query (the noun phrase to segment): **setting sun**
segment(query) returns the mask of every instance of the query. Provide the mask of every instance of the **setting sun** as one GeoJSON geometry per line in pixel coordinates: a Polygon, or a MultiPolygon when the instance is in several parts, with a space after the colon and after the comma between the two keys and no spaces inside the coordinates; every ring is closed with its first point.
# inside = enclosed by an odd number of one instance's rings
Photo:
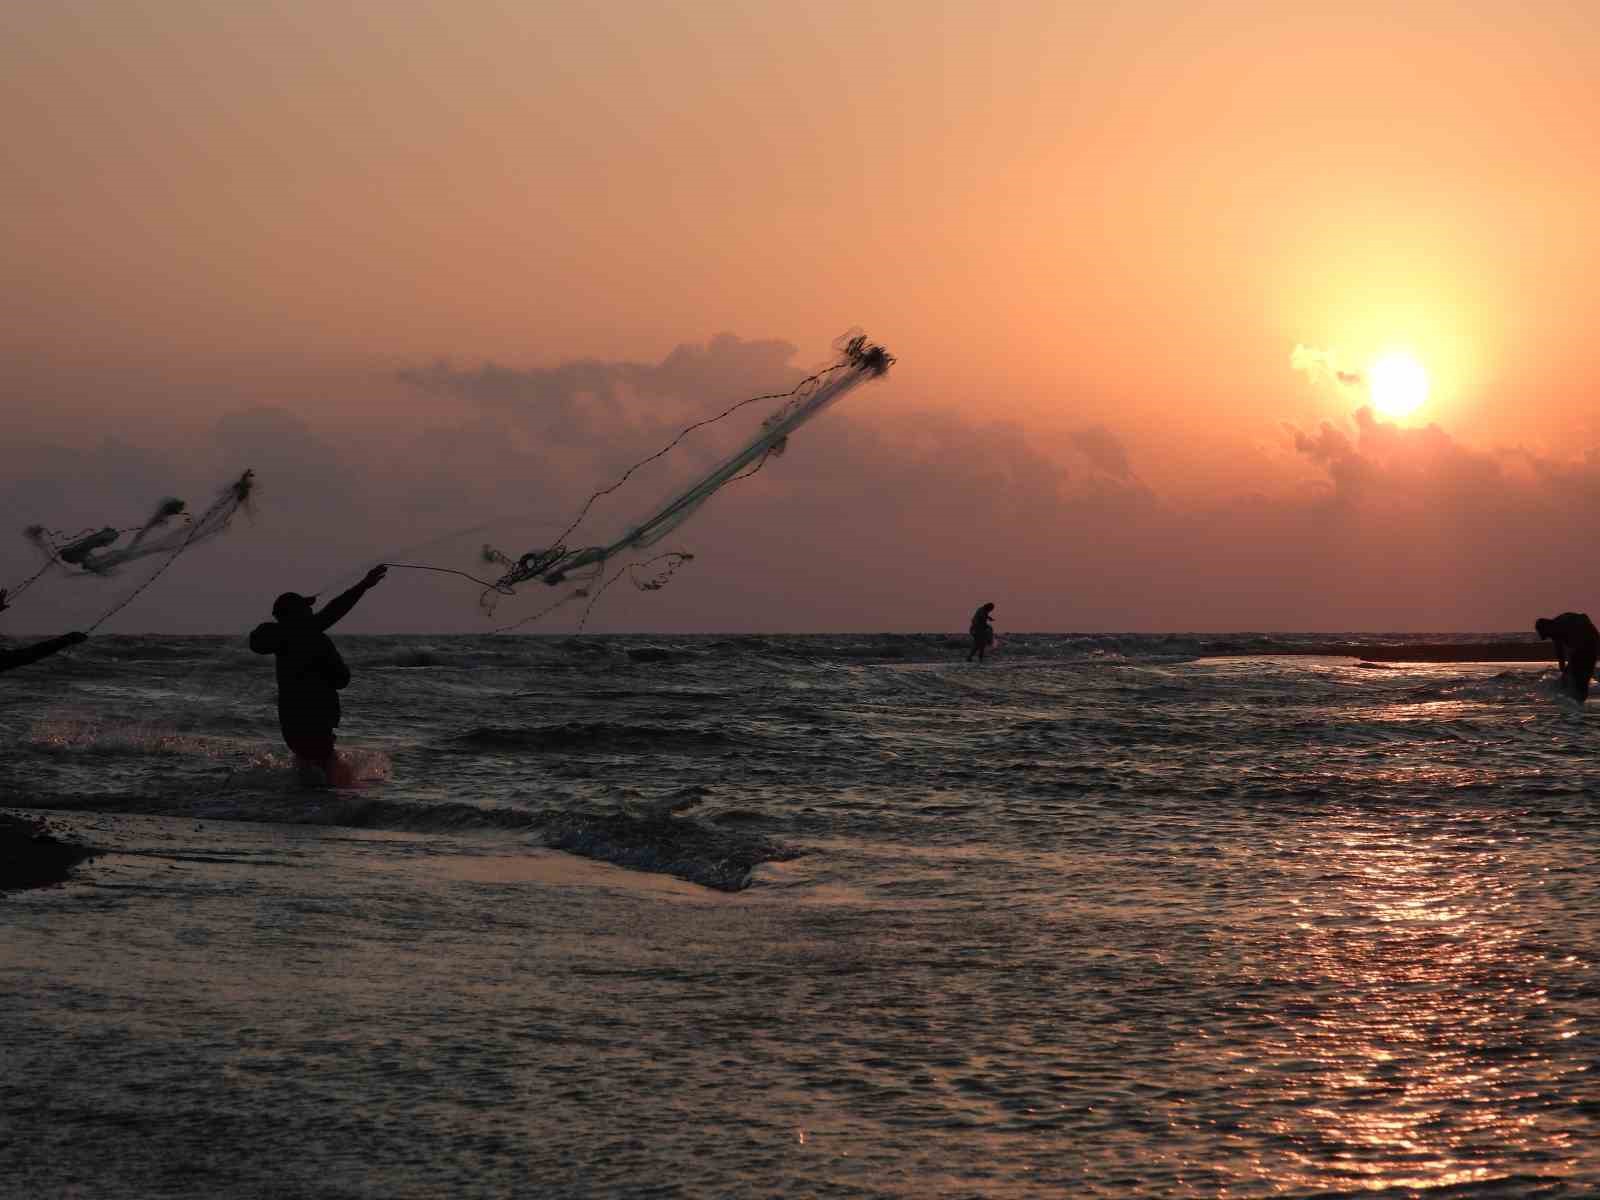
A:
{"type": "Polygon", "coordinates": [[[1368,374],[1369,389],[1373,405],[1380,415],[1396,418],[1409,416],[1422,406],[1428,398],[1429,384],[1427,373],[1421,363],[1411,354],[1403,352],[1392,352],[1382,356],[1374,362],[1368,374]]]}

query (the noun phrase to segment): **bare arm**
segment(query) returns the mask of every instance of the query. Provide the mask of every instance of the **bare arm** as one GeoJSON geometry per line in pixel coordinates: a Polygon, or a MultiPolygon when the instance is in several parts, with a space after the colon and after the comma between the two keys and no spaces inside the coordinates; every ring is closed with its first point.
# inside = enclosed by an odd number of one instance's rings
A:
{"type": "Polygon", "coordinates": [[[73,632],[17,650],[0,653],[0,672],[32,663],[87,640],[87,635],[80,632],[73,632]]]}
{"type": "Polygon", "coordinates": [[[1567,662],[1567,649],[1565,641],[1560,633],[1547,628],[1540,636],[1551,641],[1553,649],[1557,657],[1558,666],[1561,671],[1565,673],[1567,662]]]}
{"type": "Polygon", "coordinates": [[[384,578],[387,568],[382,565],[372,568],[361,581],[326,604],[313,618],[318,629],[325,631],[349,613],[364,594],[384,578]]]}

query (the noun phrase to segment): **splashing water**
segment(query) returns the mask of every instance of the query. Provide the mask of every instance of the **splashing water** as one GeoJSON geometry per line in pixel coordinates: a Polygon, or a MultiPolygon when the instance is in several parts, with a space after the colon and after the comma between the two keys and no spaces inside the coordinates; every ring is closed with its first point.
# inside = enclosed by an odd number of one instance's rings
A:
{"type": "Polygon", "coordinates": [[[277,750],[259,750],[250,754],[246,763],[231,774],[228,783],[229,790],[272,790],[315,788],[349,789],[387,782],[393,778],[393,767],[389,756],[381,750],[358,747],[337,749],[331,778],[319,769],[300,762],[291,755],[277,750]]]}
{"type": "Polygon", "coordinates": [[[237,747],[229,740],[186,733],[167,726],[138,722],[112,725],[103,720],[58,717],[37,720],[23,741],[31,749],[53,754],[78,754],[176,756],[216,758],[236,751],[237,747]]]}

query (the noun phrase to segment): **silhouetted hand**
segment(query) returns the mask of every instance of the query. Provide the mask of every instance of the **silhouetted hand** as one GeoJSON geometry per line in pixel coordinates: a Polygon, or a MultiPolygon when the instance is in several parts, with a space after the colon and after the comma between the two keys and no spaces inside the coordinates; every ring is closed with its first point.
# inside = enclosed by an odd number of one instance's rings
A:
{"type": "Polygon", "coordinates": [[[385,578],[387,569],[385,565],[380,564],[370,570],[362,580],[362,586],[369,589],[385,578]]]}
{"type": "Polygon", "coordinates": [[[7,599],[7,589],[0,588],[0,612],[5,611],[9,606],[7,599]]]}
{"type": "Polygon", "coordinates": [[[72,631],[65,635],[69,644],[76,645],[88,640],[88,634],[80,631],[72,631]]]}

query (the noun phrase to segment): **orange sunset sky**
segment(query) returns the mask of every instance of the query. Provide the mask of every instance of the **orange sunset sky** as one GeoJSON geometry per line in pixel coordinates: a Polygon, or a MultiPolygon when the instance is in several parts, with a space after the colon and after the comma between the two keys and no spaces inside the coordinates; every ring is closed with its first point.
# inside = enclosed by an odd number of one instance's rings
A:
{"type": "MultiPolygon", "coordinates": [[[[894,370],[797,434],[782,459],[713,502],[669,543],[697,557],[660,593],[609,592],[590,630],[956,630],[987,599],[1002,630],[1518,630],[1562,609],[1600,609],[1594,525],[1600,465],[1593,300],[1600,289],[1600,27],[1589,4],[568,3],[59,0],[0,8],[0,128],[6,147],[0,456],[0,586],[16,584],[38,565],[22,526],[135,525],[167,493],[201,504],[247,465],[262,481],[254,519],[188,554],[105,630],[233,633],[263,618],[275,592],[334,588],[385,556],[472,569],[485,539],[517,554],[559,531],[588,494],[693,421],[826,364],[834,338],[858,326],[899,356],[894,370]],[[1370,364],[1398,350],[1427,372],[1427,402],[1406,418],[1371,411],[1370,364]],[[1297,346],[1346,371],[1294,369],[1297,346]]],[[[353,630],[474,631],[488,627],[465,581],[396,571],[346,624],[353,630]]],[[[0,619],[0,633],[53,632],[90,622],[158,565],[145,561],[114,579],[47,577],[0,619]]],[[[722,427],[610,500],[613,523],[634,517],[752,425],[722,427]]],[[[532,595],[505,601],[502,617],[539,607],[532,595]]]]}

